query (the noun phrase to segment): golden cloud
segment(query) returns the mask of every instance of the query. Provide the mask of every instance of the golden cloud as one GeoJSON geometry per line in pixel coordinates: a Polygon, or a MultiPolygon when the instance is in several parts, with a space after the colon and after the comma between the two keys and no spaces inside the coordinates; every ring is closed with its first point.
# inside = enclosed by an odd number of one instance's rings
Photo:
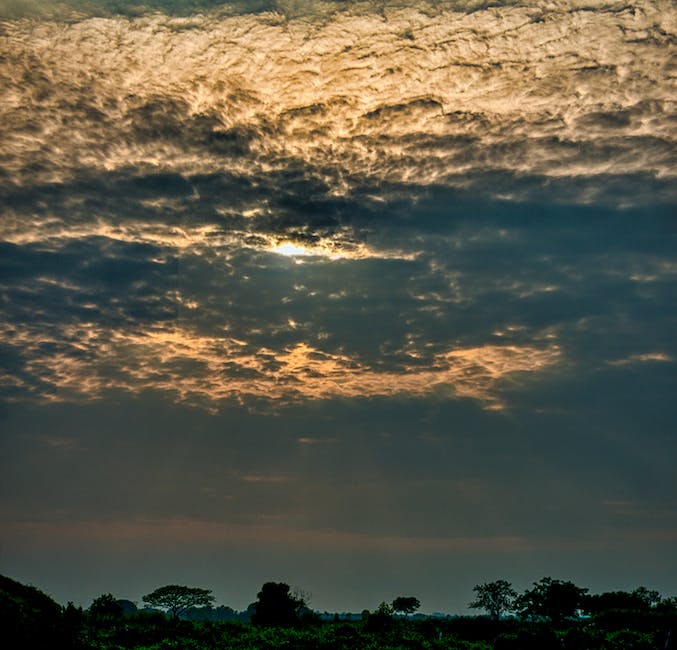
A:
{"type": "Polygon", "coordinates": [[[13,333],[13,342],[29,354],[26,371],[30,377],[39,378],[42,388],[32,390],[32,397],[43,400],[62,401],[100,398],[113,389],[135,394],[151,390],[169,394],[176,400],[214,410],[224,401],[234,399],[244,402],[251,398],[287,403],[296,401],[404,395],[423,396],[435,393],[479,400],[488,410],[505,408],[500,396],[502,383],[523,373],[539,372],[561,360],[560,348],[554,344],[544,347],[508,345],[489,345],[451,350],[434,355],[429,364],[404,366],[391,369],[374,369],[358,358],[324,351],[302,342],[279,350],[256,348],[244,341],[225,337],[202,336],[179,328],[150,330],[139,332],[112,331],[89,324],[79,324],[77,328],[66,326],[52,341],[60,350],[51,355],[39,354],[38,349],[47,342],[45,331],[24,329],[21,333],[13,333]]]}
{"type": "Polygon", "coordinates": [[[0,157],[14,183],[62,182],[85,170],[113,171],[133,168],[170,171],[185,175],[227,172],[244,177],[287,168],[291,161],[301,162],[339,195],[349,192],[357,177],[420,184],[459,184],[464,174],[494,169],[556,177],[595,176],[649,171],[664,178],[674,176],[674,85],[669,82],[670,42],[677,35],[674,3],[643,0],[630,7],[591,0],[586,6],[569,3],[529,3],[464,12],[451,2],[434,11],[425,5],[370,11],[367,6],[337,11],[319,20],[290,20],[277,13],[230,16],[209,12],[184,18],[155,13],[136,18],[114,17],[43,23],[28,19],[5,21],[0,39],[0,157]]]}

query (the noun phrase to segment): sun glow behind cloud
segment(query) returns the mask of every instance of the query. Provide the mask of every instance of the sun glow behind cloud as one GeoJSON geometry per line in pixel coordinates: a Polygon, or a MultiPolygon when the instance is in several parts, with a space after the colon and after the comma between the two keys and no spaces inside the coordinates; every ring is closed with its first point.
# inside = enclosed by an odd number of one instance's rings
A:
{"type": "Polygon", "coordinates": [[[290,242],[285,242],[277,245],[273,250],[275,252],[281,255],[290,257],[303,256],[317,256],[321,254],[314,250],[306,248],[290,242]]]}
{"type": "MultiPolygon", "coordinates": [[[[6,322],[13,346],[27,359],[22,372],[8,373],[4,384],[34,396],[100,395],[109,388],[167,390],[186,400],[216,401],[244,395],[279,399],[426,393],[442,385],[497,407],[498,380],[517,371],[534,372],[562,360],[561,342],[538,337],[539,328],[518,328],[498,347],[493,337],[475,341],[469,331],[438,333],[443,322],[451,323],[487,290],[527,302],[561,292],[567,278],[545,281],[485,279],[485,290],[454,266],[453,258],[485,235],[441,237],[425,230],[397,231],[412,218],[398,205],[413,205],[432,188],[449,188],[448,204],[480,184],[483,194],[506,205],[540,195],[544,184],[565,183],[547,199],[584,204],[599,200],[631,204],[641,199],[612,191],[627,174],[650,175],[647,192],[667,193],[674,170],[673,86],[658,83],[669,64],[665,43],[675,32],[675,11],[668,3],[641,2],[633,11],[596,2],[580,5],[523,3],[467,11],[457,3],[390,7],[346,6],[298,19],[276,13],[206,12],[188,17],[153,13],[128,19],[111,14],[65,22],[6,21],[0,40],[0,82],[7,100],[0,108],[6,208],[0,228],[2,241],[55,266],[37,276],[33,293],[61,292],[77,312],[80,325],[51,323],[48,315],[23,331],[6,322]],[[131,309],[97,295],[75,262],[70,280],[58,276],[79,245],[118,270],[132,262],[149,278],[129,278],[139,302],[131,309]],[[383,299],[402,305],[393,318],[406,331],[372,338],[372,350],[346,351],[350,328],[336,326],[371,310],[383,299]],[[275,300],[253,318],[243,284],[270,273],[277,268],[275,300]],[[329,278],[310,290],[304,277],[282,278],[294,268],[307,267],[308,277],[326,278],[325,263],[341,262],[345,286],[331,286],[329,278]],[[394,274],[387,291],[360,280],[374,272],[394,274]],[[116,330],[86,318],[96,312],[121,324],[116,330]],[[177,287],[159,289],[151,301],[147,285],[160,279],[177,287]],[[41,356],[40,340],[53,346],[53,354],[41,356]],[[181,315],[178,327],[167,326],[170,314],[181,315]],[[149,312],[153,315],[137,322],[129,314],[149,312]],[[271,258],[290,258],[287,266],[271,258]]],[[[505,321],[487,331],[504,332],[505,321]]]]}

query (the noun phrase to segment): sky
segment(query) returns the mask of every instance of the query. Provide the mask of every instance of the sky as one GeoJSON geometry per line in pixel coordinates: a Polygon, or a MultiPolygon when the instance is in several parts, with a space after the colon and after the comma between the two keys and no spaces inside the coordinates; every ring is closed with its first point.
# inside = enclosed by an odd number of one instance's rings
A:
{"type": "Polygon", "coordinates": [[[266,580],[303,587],[316,610],[360,611],[401,595],[416,595],[425,611],[464,613],[477,583],[506,578],[520,591],[546,575],[598,591],[645,586],[676,596],[677,572],[677,303],[676,89],[674,60],[677,10],[672,2],[597,0],[422,2],[207,1],[0,0],[0,572],[87,607],[102,592],[138,601],[158,586],[175,583],[212,589],[218,603],[244,610],[266,580]]]}

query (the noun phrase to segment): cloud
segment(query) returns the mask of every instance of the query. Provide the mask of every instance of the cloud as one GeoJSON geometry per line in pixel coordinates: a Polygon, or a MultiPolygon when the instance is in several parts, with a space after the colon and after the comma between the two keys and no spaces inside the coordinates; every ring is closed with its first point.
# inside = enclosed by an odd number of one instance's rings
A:
{"type": "MultiPolygon", "coordinates": [[[[528,377],[585,373],[636,354],[638,336],[650,327],[655,347],[670,358],[675,355],[670,318],[674,281],[669,220],[647,210],[589,209],[572,225],[569,209],[538,204],[480,201],[444,188],[431,188],[414,203],[339,202],[341,209],[361,211],[363,216],[352,216],[352,228],[345,224],[292,236],[287,224],[253,216],[200,219],[200,208],[176,222],[122,213],[115,224],[101,220],[87,223],[87,211],[76,205],[65,220],[68,205],[52,202],[65,218],[37,218],[33,228],[20,228],[22,211],[10,212],[2,258],[3,391],[11,399],[70,400],[101,399],[117,390],[137,394],[150,390],[216,411],[235,400],[294,401],[405,395],[469,397],[489,408],[509,407],[528,377]],[[279,246],[290,243],[310,255],[280,255],[279,246]],[[527,209],[543,219],[521,216],[527,209]]],[[[171,196],[165,206],[185,215],[192,204],[176,204],[171,196]]]]}
{"type": "Polygon", "coordinates": [[[633,354],[626,358],[614,360],[609,362],[609,365],[616,366],[622,366],[635,363],[656,362],[665,362],[670,363],[674,362],[674,358],[667,354],[662,352],[651,352],[649,353],[645,353],[633,354]]]}
{"type": "MultiPolygon", "coordinates": [[[[430,14],[413,6],[387,8],[384,13],[343,9],[320,21],[287,21],[278,13],[260,13],[226,16],[217,12],[181,17],[152,13],[134,18],[105,17],[66,22],[7,21],[0,46],[6,54],[0,73],[4,93],[2,153],[8,181],[21,186],[40,180],[57,184],[81,175],[84,170],[152,169],[166,192],[190,191],[182,177],[225,172],[250,179],[301,166],[330,193],[344,195],[360,190],[361,179],[423,185],[439,184],[463,187],[477,174],[495,170],[548,179],[594,178],[598,195],[616,176],[643,173],[655,179],[672,178],[674,142],[671,117],[674,97],[666,80],[669,62],[665,44],[673,36],[672,6],[646,2],[634,7],[553,5],[548,11],[530,3],[462,11],[452,4],[430,14]]],[[[591,202],[590,185],[567,199],[591,202]]]]}
{"type": "MultiPolygon", "coordinates": [[[[212,409],[232,399],[307,400],[442,393],[479,400],[485,407],[504,408],[503,392],[521,376],[590,363],[593,345],[600,350],[596,365],[617,362],[628,346],[607,353],[610,342],[642,329],[642,305],[665,307],[671,284],[670,236],[657,238],[634,222],[646,218],[667,234],[675,152],[665,43],[673,32],[673,7],[658,5],[512,3],[394,6],[315,4],[280,12],[238,8],[189,14],[181,4],[122,18],[104,4],[85,7],[78,20],[7,19],[0,37],[0,84],[7,99],[0,108],[3,275],[3,386],[7,395],[56,400],[100,397],[112,391],[156,391],[212,409]],[[611,236],[619,250],[605,253],[604,274],[596,273],[600,250],[569,224],[572,205],[595,242],[611,236]],[[625,295],[627,329],[605,327],[618,319],[618,304],[598,296],[625,295]],[[591,333],[607,330],[603,346],[591,333]]],[[[657,345],[666,356],[674,355],[662,324],[657,345]]]]}
{"type": "Polygon", "coordinates": [[[52,339],[40,328],[3,332],[22,353],[26,361],[21,369],[8,374],[5,381],[9,387],[22,388],[25,395],[35,399],[53,401],[98,399],[116,390],[136,394],[147,391],[166,393],[173,399],[217,410],[229,400],[247,401],[252,398],[283,401],[352,398],[394,395],[426,395],[446,388],[457,396],[477,399],[490,408],[501,408],[500,383],[515,373],[538,372],[559,361],[561,351],[554,345],[544,348],[510,346],[489,346],[451,350],[434,356],[429,366],[405,365],[393,370],[371,368],[357,357],[329,353],[302,343],[278,350],[256,347],[244,341],[222,337],[201,336],[193,332],[174,328],[129,332],[80,323],[52,331],[52,339]]]}

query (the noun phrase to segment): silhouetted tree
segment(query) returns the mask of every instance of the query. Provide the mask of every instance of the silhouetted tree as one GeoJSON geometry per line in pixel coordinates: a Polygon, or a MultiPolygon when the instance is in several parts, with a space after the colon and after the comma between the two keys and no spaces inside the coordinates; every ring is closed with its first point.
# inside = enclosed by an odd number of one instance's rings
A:
{"type": "Polygon", "coordinates": [[[497,580],[497,581],[476,585],[473,589],[477,595],[474,601],[469,604],[469,608],[477,608],[486,610],[491,618],[495,620],[499,620],[502,614],[512,611],[514,602],[517,594],[512,588],[511,583],[505,580],[497,580]]]}
{"type": "Polygon", "coordinates": [[[659,592],[655,590],[650,590],[643,586],[640,586],[633,591],[631,594],[643,602],[647,608],[651,608],[657,606],[661,601],[661,596],[659,592]]]}
{"type": "Polygon", "coordinates": [[[69,601],[63,610],[62,617],[62,626],[64,631],[65,637],[70,640],[70,649],[75,650],[85,646],[83,639],[86,618],[84,613],[82,607],[76,607],[73,603],[69,601]]]}
{"type": "Polygon", "coordinates": [[[365,631],[370,632],[384,632],[390,630],[393,626],[393,609],[391,605],[385,602],[382,602],[375,611],[369,614],[365,624],[365,631]]]}
{"type": "Polygon", "coordinates": [[[515,607],[523,617],[533,619],[544,618],[556,625],[560,624],[563,620],[576,617],[578,610],[582,607],[585,594],[589,590],[577,586],[569,581],[554,580],[550,577],[546,577],[534,584],[534,588],[526,591],[515,600],[515,607]]]}
{"type": "Polygon", "coordinates": [[[256,612],[256,602],[250,603],[244,612],[242,612],[242,620],[246,621],[251,622],[256,612]]]}
{"type": "Polygon", "coordinates": [[[302,588],[298,586],[294,586],[291,590],[292,597],[298,600],[303,602],[304,606],[308,606],[312,598],[311,592],[302,588]]]}
{"type": "Polygon", "coordinates": [[[300,611],[305,605],[303,598],[292,595],[289,585],[285,583],[266,582],[258,593],[252,621],[255,625],[266,627],[290,627],[298,624],[300,611]]]}
{"type": "Polygon", "coordinates": [[[88,610],[89,615],[93,618],[99,621],[108,621],[121,618],[124,612],[122,607],[112,595],[109,592],[108,594],[104,594],[93,600],[93,601],[88,610]]]}
{"type": "Polygon", "coordinates": [[[64,639],[62,628],[62,608],[51,598],[35,587],[24,585],[5,576],[0,576],[0,639],[3,647],[13,649],[52,650],[70,646],[69,639],[64,639]]]}
{"type": "Polygon", "coordinates": [[[597,615],[605,612],[620,611],[639,611],[648,609],[647,603],[639,596],[633,593],[622,591],[615,591],[613,592],[606,592],[599,594],[589,595],[584,598],[582,602],[582,609],[589,614],[597,615]]]}
{"type": "Polygon", "coordinates": [[[165,608],[172,617],[177,618],[185,611],[192,607],[208,606],[215,602],[210,590],[177,585],[169,585],[159,588],[142,598],[145,604],[155,607],[165,608]]]}
{"type": "Polygon", "coordinates": [[[392,602],[392,609],[396,612],[404,613],[405,615],[414,613],[420,606],[420,601],[416,597],[410,596],[409,597],[402,596],[395,598],[392,602]]]}

